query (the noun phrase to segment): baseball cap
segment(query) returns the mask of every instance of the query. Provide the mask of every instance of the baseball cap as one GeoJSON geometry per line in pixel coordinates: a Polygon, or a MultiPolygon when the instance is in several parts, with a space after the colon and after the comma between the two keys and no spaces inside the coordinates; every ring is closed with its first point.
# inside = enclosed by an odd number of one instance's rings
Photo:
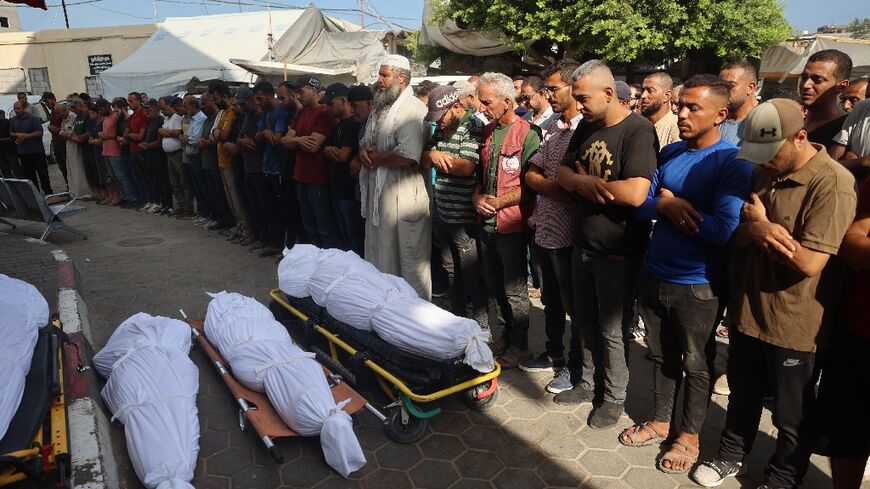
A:
{"type": "Polygon", "coordinates": [[[341,83],[335,83],[330,85],[326,88],[324,97],[319,101],[323,104],[330,104],[335,97],[348,97],[349,90],[347,86],[341,83]]]}
{"type": "Polygon", "coordinates": [[[157,100],[153,98],[149,98],[146,102],[143,103],[143,106],[147,108],[153,107],[157,107],[158,106],[158,102],[157,100]]]}
{"type": "Polygon", "coordinates": [[[109,108],[111,105],[109,101],[103,98],[98,98],[94,103],[94,108],[96,109],[105,108],[109,108]]]}
{"type": "Polygon", "coordinates": [[[302,75],[295,80],[295,85],[301,88],[307,85],[312,87],[317,90],[321,90],[322,84],[318,79],[311,75],[302,75]]]}
{"type": "Polygon", "coordinates": [[[348,95],[348,101],[351,102],[365,101],[369,101],[373,100],[373,94],[370,88],[366,85],[356,85],[349,88],[348,95]]]}
{"type": "Polygon", "coordinates": [[[453,86],[447,85],[438,85],[431,90],[428,96],[428,112],[425,117],[425,122],[438,122],[444,115],[459,99],[459,93],[453,86]]]}
{"type": "Polygon", "coordinates": [[[242,104],[249,100],[253,96],[253,92],[249,87],[245,86],[241,86],[236,92],[235,97],[232,103],[235,104],[242,104]]]}
{"type": "Polygon", "coordinates": [[[476,87],[471,83],[465,80],[458,80],[451,85],[458,91],[460,96],[462,96],[474,93],[476,91],[476,87]]]}
{"type": "Polygon", "coordinates": [[[744,140],[737,157],[759,165],[769,162],[777,153],[787,138],[796,134],[804,127],[803,113],[798,103],[790,99],[776,98],[767,101],[759,105],[749,113],[744,126],[744,140]]]}
{"type": "Polygon", "coordinates": [[[620,80],[615,82],[616,94],[619,100],[631,100],[631,93],[630,86],[625,82],[620,80]]]}

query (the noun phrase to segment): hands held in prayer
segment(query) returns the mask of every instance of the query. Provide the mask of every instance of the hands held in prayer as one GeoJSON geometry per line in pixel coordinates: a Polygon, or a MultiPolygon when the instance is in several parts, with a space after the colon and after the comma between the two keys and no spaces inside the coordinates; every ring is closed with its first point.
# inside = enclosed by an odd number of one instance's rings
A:
{"type": "Polygon", "coordinates": [[[743,204],[741,211],[741,218],[746,222],[768,222],[766,215],[766,209],[757,194],[752,193],[749,200],[743,204]]]}
{"type": "Polygon", "coordinates": [[[495,207],[493,202],[496,198],[495,196],[488,194],[478,194],[473,196],[473,203],[476,210],[479,214],[485,217],[489,217],[495,215],[498,209],[495,207]]]}
{"type": "Polygon", "coordinates": [[[698,225],[704,220],[702,215],[696,211],[691,203],[684,199],[676,197],[670,190],[663,188],[658,191],[659,199],[656,207],[658,212],[676,225],[681,232],[690,235],[694,235],[698,233],[699,229],[698,225]]]}
{"type": "Polygon", "coordinates": [[[365,147],[360,149],[359,158],[363,166],[371,170],[377,168],[377,164],[373,158],[376,153],[374,149],[369,147],[365,147]]]}
{"type": "Polygon", "coordinates": [[[578,173],[571,181],[569,190],[578,194],[589,201],[603,205],[610,204],[615,198],[609,191],[606,186],[606,182],[600,177],[588,175],[583,169],[579,161],[574,163],[578,173]]]}
{"type": "Polygon", "coordinates": [[[430,151],[427,158],[431,165],[443,173],[450,174],[452,169],[453,162],[453,158],[446,153],[439,151],[430,151]]]}
{"type": "Polygon", "coordinates": [[[741,216],[744,221],[750,223],[749,230],[753,243],[767,253],[780,261],[791,259],[801,246],[782,225],[770,222],[766,216],[766,209],[757,194],[751,193],[749,201],[745,202],[741,211],[741,216]]]}

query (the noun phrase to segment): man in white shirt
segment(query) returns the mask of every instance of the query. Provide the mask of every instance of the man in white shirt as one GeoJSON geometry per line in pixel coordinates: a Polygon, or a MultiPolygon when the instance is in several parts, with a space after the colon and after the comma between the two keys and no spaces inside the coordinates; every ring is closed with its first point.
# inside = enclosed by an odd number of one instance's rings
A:
{"type": "Polygon", "coordinates": [[[163,109],[164,122],[158,133],[162,138],[162,149],[166,153],[171,187],[175,201],[172,216],[193,216],[193,206],[192,189],[186,172],[183,166],[183,145],[181,139],[183,117],[175,108],[181,109],[181,100],[176,97],[166,97],[161,98],[163,109]]]}
{"type": "Polygon", "coordinates": [[[548,100],[543,80],[537,76],[530,76],[525,78],[520,89],[520,100],[529,110],[523,115],[523,119],[539,127],[542,133],[542,138],[545,137],[552,123],[560,118],[555,114],[548,100]]]}

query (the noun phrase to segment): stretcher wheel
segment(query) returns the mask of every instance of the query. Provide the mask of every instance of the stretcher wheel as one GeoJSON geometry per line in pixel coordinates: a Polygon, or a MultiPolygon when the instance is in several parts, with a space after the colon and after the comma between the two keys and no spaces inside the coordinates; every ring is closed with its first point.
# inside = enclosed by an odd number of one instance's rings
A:
{"type": "Polygon", "coordinates": [[[485,411],[495,406],[499,393],[498,385],[493,386],[492,380],[468,389],[462,393],[463,400],[468,407],[477,411],[485,411]],[[493,391],[489,394],[482,397],[480,396],[490,390],[493,391]]]}
{"type": "Polygon", "coordinates": [[[240,431],[245,432],[247,429],[247,419],[245,414],[245,410],[239,409],[239,425],[240,431]]]}
{"type": "Polygon", "coordinates": [[[406,414],[407,420],[403,424],[403,416],[402,412],[403,408],[399,407],[392,410],[387,417],[385,426],[388,436],[393,440],[399,443],[408,444],[413,443],[421,439],[425,434],[427,427],[427,420],[406,414]]]}

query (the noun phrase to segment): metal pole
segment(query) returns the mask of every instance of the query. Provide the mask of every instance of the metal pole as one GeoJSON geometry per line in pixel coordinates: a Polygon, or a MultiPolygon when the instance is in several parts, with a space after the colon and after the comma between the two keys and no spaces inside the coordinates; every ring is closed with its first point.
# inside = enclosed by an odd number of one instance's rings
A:
{"type": "Polygon", "coordinates": [[[70,27],[68,17],[67,9],[66,5],[65,0],[61,0],[62,7],[64,15],[65,23],[67,29],[71,28],[70,27]]]}
{"type": "Polygon", "coordinates": [[[238,0],[238,8],[240,13],[242,13],[243,12],[242,7],[241,0],[238,0]]]}
{"type": "Polygon", "coordinates": [[[359,0],[360,8],[360,20],[361,18],[360,26],[360,30],[364,30],[365,23],[364,16],[364,4],[365,0],[359,0]]]}
{"type": "Polygon", "coordinates": [[[157,8],[156,0],[152,0],[153,14],[154,19],[154,23],[156,24],[158,23],[158,19],[157,8]]]}

